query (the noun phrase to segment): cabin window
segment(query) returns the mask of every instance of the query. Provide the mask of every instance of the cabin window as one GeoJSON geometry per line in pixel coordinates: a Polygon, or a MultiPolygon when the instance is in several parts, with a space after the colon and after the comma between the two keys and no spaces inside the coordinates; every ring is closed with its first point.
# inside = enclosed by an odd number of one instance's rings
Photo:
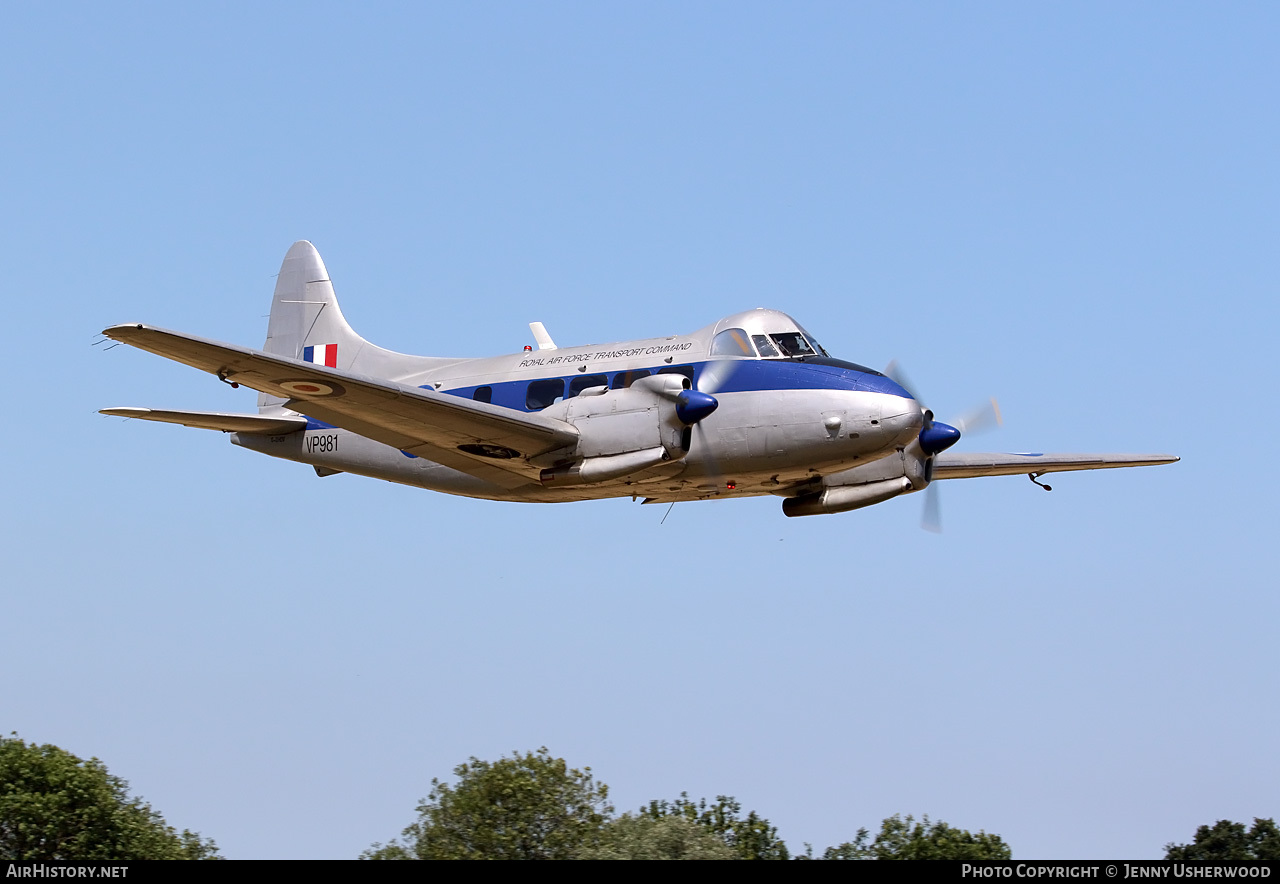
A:
{"type": "Polygon", "coordinates": [[[573,398],[579,395],[582,391],[592,387],[603,386],[608,386],[608,380],[607,375],[600,374],[598,375],[584,375],[575,377],[570,380],[567,398],[573,398]]]}
{"type": "Polygon", "coordinates": [[[562,399],[564,394],[564,379],[557,378],[533,381],[529,384],[526,397],[526,407],[531,411],[540,410],[549,406],[562,399]]]}
{"type": "Polygon", "coordinates": [[[473,393],[473,400],[485,403],[492,403],[492,386],[479,386],[473,393]]]}
{"type": "Polygon", "coordinates": [[[632,370],[634,371],[620,372],[613,378],[612,389],[616,390],[629,388],[634,382],[642,378],[650,376],[651,372],[647,370],[632,370]]]}
{"type": "Polygon", "coordinates": [[[732,328],[717,334],[713,340],[710,355],[715,356],[738,356],[755,357],[755,352],[745,331],[739,328],[732,328]]]}
{"type": "Polygon", "coordinates": [[[688,379],[692,385],[694,378],[694,367],[686,365],[684,366],[672,366],[659,369],[658,374],[676,374],[681,375],[688,379]]]}

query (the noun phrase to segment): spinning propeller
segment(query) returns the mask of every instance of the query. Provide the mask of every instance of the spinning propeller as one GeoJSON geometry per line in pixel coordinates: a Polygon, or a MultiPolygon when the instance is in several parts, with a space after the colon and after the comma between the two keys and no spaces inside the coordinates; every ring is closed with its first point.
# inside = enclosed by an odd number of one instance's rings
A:
{"type": "MultiPolygon", "coordinates": [[[[712,362],[706,365],[698,377],[697,390],[685,393],[705,398],[718,405],[713,395],[727,382],[737,368],[733,362],[726,360],[712,362]]],[[[697,418],[695,422],[681,420],[692,426],[692,432],[697,435],[701,458],[705,464],[707,478],[714,490],[719,490],[727,486],[715,456],[713,447],[707,438],[700,421],[714,410],[714,404],[711,409],[697,418]]]]}
{"type": "MultiPolygon", "coordinates": [[[[952,425],[935,420],[933,412],[925,408],[924,413],[924,423],[918,438],[919,447],[923,455],[923,468],[926,492],[921,527],[936,534],[941,532],[941,518],[939,492],[933,481],[933,470],[936,455],[956,444],[964,432],[979,432],[1002,424],[1002,418],[997,401],[993,397],[985,404],[969,411],[952,425]]],[[[906,390],[924,407],[921,399],[895,360],[887,366],[884,373],[906,390]]]]}

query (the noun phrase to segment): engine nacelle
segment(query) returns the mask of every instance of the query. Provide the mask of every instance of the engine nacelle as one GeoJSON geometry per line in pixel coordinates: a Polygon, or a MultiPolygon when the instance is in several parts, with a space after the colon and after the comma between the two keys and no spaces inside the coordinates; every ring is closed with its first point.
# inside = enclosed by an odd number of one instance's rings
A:
{"type": "Polygon", "coordinates": [[[679,374],[659,374],[635,380],[630,387],[621,390],[589,389],[574,398],[549,407],[542,413],[572,423],[581,435],[568,463],[564,459],[542,472],[541,482],[548,486],[598,482],[622,477],[657,465],[662,462],[683,457],[687,438],[686,427],[679,417],[680,394],[691,387],[689,379],[679,374]]]}
{"type": "Polygon", "coordinates": [[[927,475],[927,458],[914,438],[904,449],[897,450],[874,461],[843,471],[827,474],[824,479],[824,485],[829,488],[848,486],[861,486],[904,477],[909,480],[911,491],[923,490],[929,483],[927,475]]]}
{"type": "Polygon", "coordinates": [[[593,483],[621,477],[648,469],[669,460],[669,455],[662,447],[610,456],[587,458],[572,464],[542,471],[540,481],[547,487],[593,483]]]}
{"type": "Polygon", "coordinates": [[[786,499],[783,503],[783,513],[789,517],[839,513],[879,503],[911,490],[912,484],[909,478],[900,477],[854,486],[839,486],[829,487],[820,492],[786,499]]]}

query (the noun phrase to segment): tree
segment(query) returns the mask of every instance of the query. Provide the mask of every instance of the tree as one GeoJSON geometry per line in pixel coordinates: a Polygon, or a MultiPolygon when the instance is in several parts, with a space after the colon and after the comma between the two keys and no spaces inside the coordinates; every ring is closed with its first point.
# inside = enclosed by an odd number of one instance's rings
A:
{"type": "Polygon", "coordinates": [[[683,818],[707,829],[743,859],[785,860],[790,857],[785,843],[778,837],[776,828],[766,819],[759,816],[753,811],[742,817],[740,801],[728,796],[718,796],[714,804],[708,805],[706,798],[694,803],[685,792],[675,801],[653,801],[640,811],[640,815],[655,819],[674,817],[683,818]]]}
{"type": "Polygon", "coordinates": [[[1213,826],[1199,825],[1192,843],[1180,845],[1172,843],[1166,845],[1166,859],[1178,861],[1280,861],[1280,830],[1274,820],[1255,818],[1253,826],[1247,830],[1244,824],[1225,820],[1218,821],[1213,826]]]}
{"type": "Polygon", "coordinates": [[[932,859],[973,861],[978,860],[1006,860],[1011,858],[1011,850],[999,836],[981,831],[975,835],[966,830],[956,829],[943,822],[932,822],[926,814],[919,823],[910,815],[904,817],[896,814],[882,821],[882,829],[873,842],[869,842],[870,835],[866,829],[860,829],[853,841],[829,848],[824,852],[823,859],[835,860],[886,859],[932,859]]]}
{"type": "Polygon", "coordinates": [[[604,826],[599,843],[579,850],[574,858],[588,860],[735,860],[743,858],[707,827],[680,816],[668,816],[657,818],[645,815],[625,814],[604,826]]]}
{"type": "Polygon", "coordinates": [[[53,745],[28,744],[15,735],[0,738],[0,859],[26,861],[178,859],[220,859],[215,843],[187,830],[179,833],[167,825],[162,817],[140,798],[129,798],[127,782],[110,774],[104,764],[94,757],[86,761],[53,745]]]}
{"type": "Polygon", "coordinates": [[[608,787],[594,781],[589,768],[571,770],[563,759],[553,758],[544,746],[535,753],[517,754],[492,763],[473,758],[453,769],[458,782],[452,786],[433,778],[431,794],[418,805],[419,820],[403,830],[401,838],[385,846],[376,843],[360,857],[366,859],[570,859],[579,850],[596,844],[613,809],[607,802],[608,787]]]}

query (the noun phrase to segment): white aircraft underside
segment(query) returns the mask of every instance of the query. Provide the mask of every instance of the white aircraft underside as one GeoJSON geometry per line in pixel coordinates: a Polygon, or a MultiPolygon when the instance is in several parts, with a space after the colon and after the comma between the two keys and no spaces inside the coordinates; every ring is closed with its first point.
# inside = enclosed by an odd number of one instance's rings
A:
{"type": "Polygon", "coordinates": [[[289,250],[278,278],[264,348],[255,350],[140,324],[106,328],[105,336],[209,372],[225,382],[260,391],[257,415],[109,407],[101,413],[229,432],[235,445],[310,465],[321,475],[352,473],[469,497],[525,502],[562,502],[625,496],[659,502],[773,494],[783,498],[787,516],[848,511],[922,489],[937,479],[1050,472],[1162,464],[1178,460],[1172,455],[947,453],[961,432],[936,420],[904,386],[872,369],[830,358],[810,334],[784,313],[761,309],[736,314],[687,336],[558,349],[541,323],[530,324],[540,349],[480,360],[411,356],[378,348],[356,335],[343,318],[324,264],[310,242],[298,242],[289,250]]]}

